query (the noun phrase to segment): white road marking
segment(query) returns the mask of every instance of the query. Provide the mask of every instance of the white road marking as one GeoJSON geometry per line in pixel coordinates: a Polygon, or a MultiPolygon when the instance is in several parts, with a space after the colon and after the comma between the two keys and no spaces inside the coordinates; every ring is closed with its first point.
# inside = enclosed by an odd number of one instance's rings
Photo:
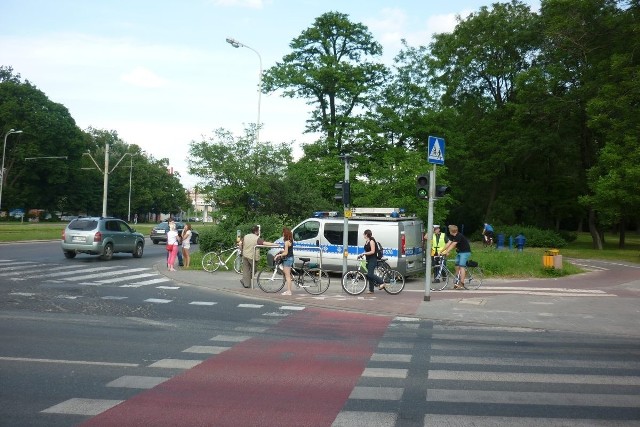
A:
{"type": "Polygon", "coordinates": [[[76,415],[95,416],[123,402],[123,400],[91,399],[73,398],[66,401],[41,411],[43,413],[71,414],[76,415]]]}
{"type": "Polygon", "coordinates": [[[6,361],[27,362],[45,363],[64,364],[87,365],[105,366],[116,367],[138,367],[139,364],[126,363],[108,362],[85,361],[52,359],[24,358],[18,357],[0,357],[0,360],[6,361]]]}

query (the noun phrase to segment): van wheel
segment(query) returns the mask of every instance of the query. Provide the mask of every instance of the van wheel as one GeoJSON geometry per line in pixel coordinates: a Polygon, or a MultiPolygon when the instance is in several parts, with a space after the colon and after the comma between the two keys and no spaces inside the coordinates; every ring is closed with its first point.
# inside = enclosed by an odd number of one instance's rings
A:
{"type": "Polygon", "coordinates": [[[104,252],[102,256],[101,255],[101,259],[106,260],[111,260],[113,255],[113,245],[111,244],[107,244],[104,249],[104,252]]]}
{"type": "Polygon", "coordinates": [[[64,251],[64,256],[68,259],[72,259],[76,257],[76,252],[74,251],[64,251]]]}

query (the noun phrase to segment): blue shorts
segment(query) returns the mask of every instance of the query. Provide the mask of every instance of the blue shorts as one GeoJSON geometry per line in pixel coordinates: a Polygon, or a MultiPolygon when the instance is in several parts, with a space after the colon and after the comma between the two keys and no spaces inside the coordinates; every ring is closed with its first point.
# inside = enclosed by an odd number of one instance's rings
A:
{"type": "Polygon", "coordinates": [[[455,265],[457,266],[466,267],[468,259],[470,258],[471,254],[471,252],[464,252],[460,253],[457,253],[455,261],[455,265]]]}
{"type": "Polygon", "coordinates": [[[282,263],[283,267],[292,267],[294,263],[294,259],[293,257],[283,258],[282,263]]]}

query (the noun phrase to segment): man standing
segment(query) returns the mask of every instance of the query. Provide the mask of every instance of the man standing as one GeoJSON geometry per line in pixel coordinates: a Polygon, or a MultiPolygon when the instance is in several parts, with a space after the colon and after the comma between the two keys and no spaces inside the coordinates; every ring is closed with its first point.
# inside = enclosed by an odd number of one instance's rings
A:
{"type": "Polygon", "coordinates": [[[260,236],[260,227],[257,225],[252,227],[251,233],[245,235],[241,242],[241,246],[243,265],[241,283],[243,287],[247,288],[251,287],[252,274],[254,259],[254,250],[257,245],[268,245],[275,246],[274,243],[263,240],[260,236]]]}
{"type": "Polygon", "coordinates": [[[454,287],[454,289],[460,289],[464,288],[464,282],[466,274],[466,268],[467,262],[471,254],[470,244],[467,238],[460,233],[459,233],[457,225],[449,225],[450,239],[441,254],[445,255],[455,248],[457,252],[455,263],[456,269],[455,267],[456,275],[461,279],[454,287]]]}

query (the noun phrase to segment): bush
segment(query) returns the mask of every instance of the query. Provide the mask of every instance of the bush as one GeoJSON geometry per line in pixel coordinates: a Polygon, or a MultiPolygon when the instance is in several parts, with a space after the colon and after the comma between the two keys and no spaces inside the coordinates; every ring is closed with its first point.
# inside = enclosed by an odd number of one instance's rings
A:
{"type": "Polygon", "coordinates": [[[234,218],[223,220],[215,226],[207,229],[200,234],[200,251],[204,253],[210,251],[218,250],[222,248],[228,248],[235,245],[237,230],[240,230],[242,236],[250,232],[254,225],[260,224],[261,228],[261,235],[263,239],[273,242],[282,236],[282,231],[283,225],[291,228],[297,224],[288,224],[288,218],[284,216],[270,215],[263,215],[255,218],[251,221],[243,221],[239,222],[234,218]]]}

